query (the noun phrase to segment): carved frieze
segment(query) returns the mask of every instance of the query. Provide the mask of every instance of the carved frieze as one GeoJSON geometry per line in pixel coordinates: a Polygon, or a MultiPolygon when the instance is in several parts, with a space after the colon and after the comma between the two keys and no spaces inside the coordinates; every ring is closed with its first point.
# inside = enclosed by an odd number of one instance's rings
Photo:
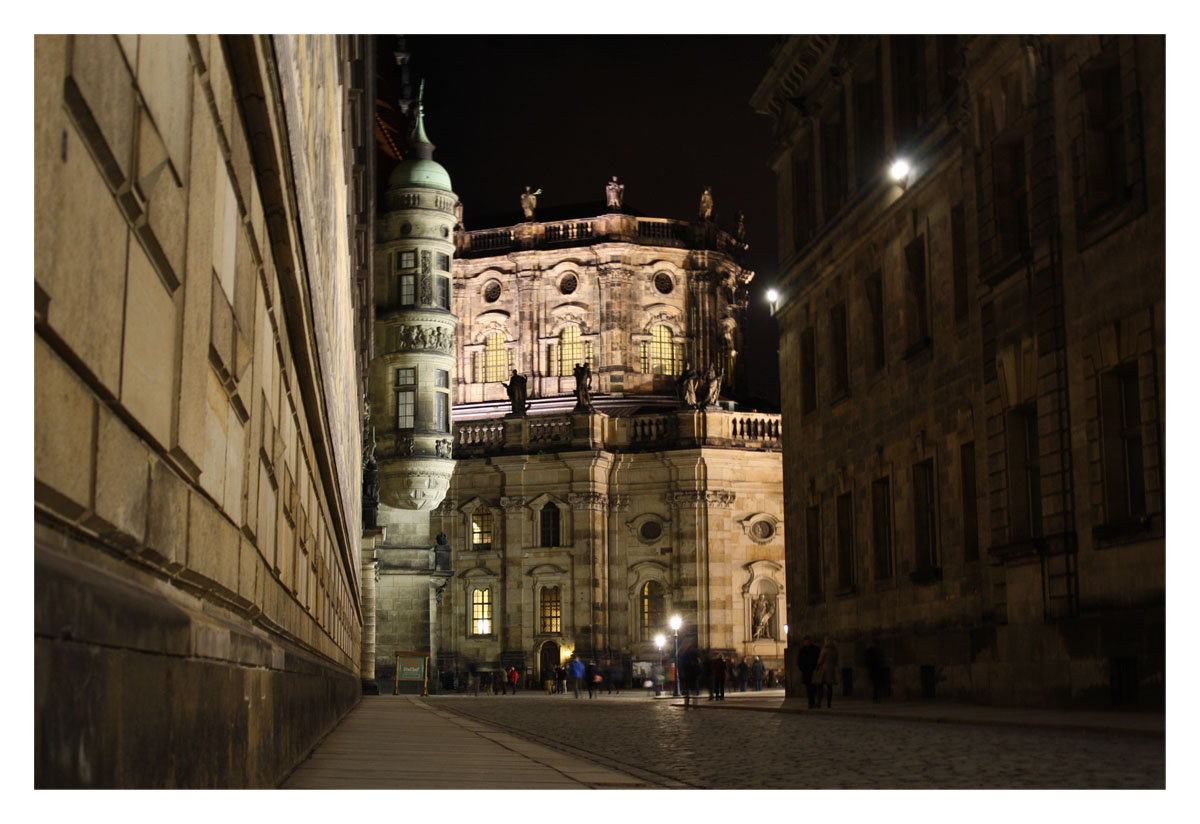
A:
{"type": "Polygon", "coordinates": [[[526,499],[521,496],[505,496],[500,498],[500,504],[507,512],[511,513],[521,509],[525,505],[526,499]]]}
{"type": "Polygon", "coordinates": [[[667,497],[668,503],[675,509],[706,506],[726,509],[730,508],[736,499],[736,493],[725,490],[685,490],[668,492],[667,497]]]}
{"type": "Polygon", "coordinates": [[[393,328],[389,348],[394,351],[419,350],[432,350],[451,355],[453,348],[453,333],[451,329],[441,326],[423,326],[404,324],[393,328]]]}
{"type": "Polygon", "coordinates": [[[568,501],[574,510],[584,510],[601,511],[605,510],[608,504],[608,498],[605,494],[596,492],[587,492],[583,493],[570,493],[568,496],[568,501]]]}

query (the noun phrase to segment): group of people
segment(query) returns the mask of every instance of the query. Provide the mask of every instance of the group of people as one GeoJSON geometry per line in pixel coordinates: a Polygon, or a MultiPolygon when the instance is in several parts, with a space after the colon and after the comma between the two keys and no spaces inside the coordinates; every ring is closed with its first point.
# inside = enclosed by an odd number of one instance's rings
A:
{"type": "Polygon", "coordinates": [[[572,682],[574,696],[579,699],[585,687],[589,698],[594,698],[605,688],[610,695],[614,689],[619,695],[625,675],[621,666],[614,662],[603,668],[594,660],[585,661],[574,656],[565,663],[554,667],[554,680],[549,692],[553,694],[566,694],[568,677],[572,682]]]}
{"type": "MultiPolygon", "coordinates": [[[[818,648],[806,634],[797,655],[797,665],[807,692],[808,708],[819,708],[823,699],[827,709],[832,707],[833,688],[837,681],[837,671],[839,656],[836,641],[831,637],[826,637],[822,646],[818,648]]],[[[870,640],[865,655],[865,664],[872,683],[872,700],[877,703],[885,690],[888,674],[881,649],[875,640],[870,640]]]]}
{"type": "MultiPolygon", "coordinates": [[[[469,676],[468,689],[472,694],[478,696],[481,692],[488,695],[504,695],[510,690],[515,696],[521,676],[516,667],[512,666],[498,670],[479,670],[472,665],[469,676]]],[[[454,676],[454,685],[459,685],[457,671],[454,676]]]]}
{"type": "MultiPolygon", "coordinates": [[[[752,663],[748,657],[743,657],[739,663],[734,657],[727,659],[720,653],[710,655],[690,643],[680,654],[677,663],[680,693],[684,698],[685,705],[698,700],[701,689],[707,689],[709,700],[724,701],[727,683],[732,691],[746,692],[753,682],[753,690],[760,691],[764,689],[764,680],[769,687],[777,686],[774,670],[767,670],[760,657],[754,656],[752,663]]],[[[656,694],[661,690],[656,680],[656,694]]]]}

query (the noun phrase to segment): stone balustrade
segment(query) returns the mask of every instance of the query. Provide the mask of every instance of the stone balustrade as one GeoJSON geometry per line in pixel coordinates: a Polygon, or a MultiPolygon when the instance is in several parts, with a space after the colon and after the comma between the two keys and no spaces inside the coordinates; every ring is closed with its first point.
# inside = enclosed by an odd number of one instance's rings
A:
{"type": "Polygon", "coordinates": [[[625,242],[659,246],[671,246],[714,250],[734,255],[744,250],[745,244],[717,227],[714,223],[638,217],[620,214],[611,214],[597,217],[553,222],[528,222],[513,226],[456,233],[456,257],[478,257],[524,249],[534,249],[594,242],[625,242]]]}

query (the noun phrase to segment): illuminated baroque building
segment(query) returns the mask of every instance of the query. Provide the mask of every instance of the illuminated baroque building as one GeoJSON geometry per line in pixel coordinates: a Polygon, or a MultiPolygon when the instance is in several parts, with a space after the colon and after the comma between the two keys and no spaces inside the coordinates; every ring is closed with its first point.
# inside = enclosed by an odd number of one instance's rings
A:
{"type": "Polygon", "coordinates": [[[789,611],[794,630],[841,641],[844,691],[857,690],[864,680],[863,649],[872,637],[880,641],[896,695],[955,696],[996,703],[1051,704],[1162,703],[1165,660],[1164,393],[1164,40],[1154,36],[919,36],[793,37],[782,41],[752,103],[775,120],[781,221],[780,354],[784,425],[789,611]],[[887,170],[900,157],[912,170],[893,180],[887,170]]]}
{"type": "Polygon", "coordinates": [[[739,264],[742,242],[707,218],[691,222],[637,216],[624,209],[614,180],[607,201],[547,220],[535,218],[531,192],[523,222],[459,234],[454,271],[454,310],[460,321],[455,346],[459,368],[453,380],[456,466],[448,495],[433,514],[433,531],[447,534],[454,558],[439,617],[442,669],[516,665],[527,677],[541,679],[570,652],[602,662],[657,662],[654,635],[663,632],[672,645],[667,619],[677,612],[685,621],[680,640],[731,656],[760,655],[770,668],[782,665],[785,595],[779,415],[736,410],[736,404],[720,398],[722,384],[696,372],[724,372],[735,386],[750,273],[739,264]],[[528,406],[507,396],[515,371],[527,382],[528,406]]]}
{"type": "Polygon", "coordinates": [[[358,36],[36,36],[35,41],[34,501],[35,787],[274,787],[360,698],[360,425],[370,343],[373,39],[358,36]]]}

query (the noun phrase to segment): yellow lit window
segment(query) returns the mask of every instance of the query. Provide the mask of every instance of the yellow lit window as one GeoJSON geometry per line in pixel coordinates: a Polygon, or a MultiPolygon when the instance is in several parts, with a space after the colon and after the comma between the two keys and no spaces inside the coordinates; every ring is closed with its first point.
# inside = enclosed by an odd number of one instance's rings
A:
{"type": "Polygon", "coordinates": [[[541,590],[540,609],[540,632],[545,633],[561,633],[562,608],[561,591],[559,587],[546,587],[541,590]]]}
{"type": "Polygon", "coordinates": [[[488,635],[492,633],[492,606],[490,589],[473,589],[472,594],[472,635],[488,635]]]}
{"type": "Polygon", "coordinates": [[[472,515],[472,545],[475,550],[490,550],[492,546],[492,528],[493,520],[492,513],[488,510],[481,510],[472,515]]]}
{"type": "Polygon", "coordinates": [[[652,336],[648,346],[643,348],[643,371],[657,375],[678,375],[681,371],[681,366],[671,329],[664,325],[658,325],[651,329],[652,336]]]}
{"type": "Polygon", "coordinates": [[[500,332],[487,337],[485,348],[484,380],[490,382],[505,381],[509,376],[506,370],[508,366],[508,359],[505,347],[505,336],[500,332]]]}
{"type": "Polygon", "coordinates": [[[662,628],[665,614],[664,591],[663,587],[658,581],[647,581],[641,589],[641,639],[646,640],[651,638],[652,634],[662,628]]]}

